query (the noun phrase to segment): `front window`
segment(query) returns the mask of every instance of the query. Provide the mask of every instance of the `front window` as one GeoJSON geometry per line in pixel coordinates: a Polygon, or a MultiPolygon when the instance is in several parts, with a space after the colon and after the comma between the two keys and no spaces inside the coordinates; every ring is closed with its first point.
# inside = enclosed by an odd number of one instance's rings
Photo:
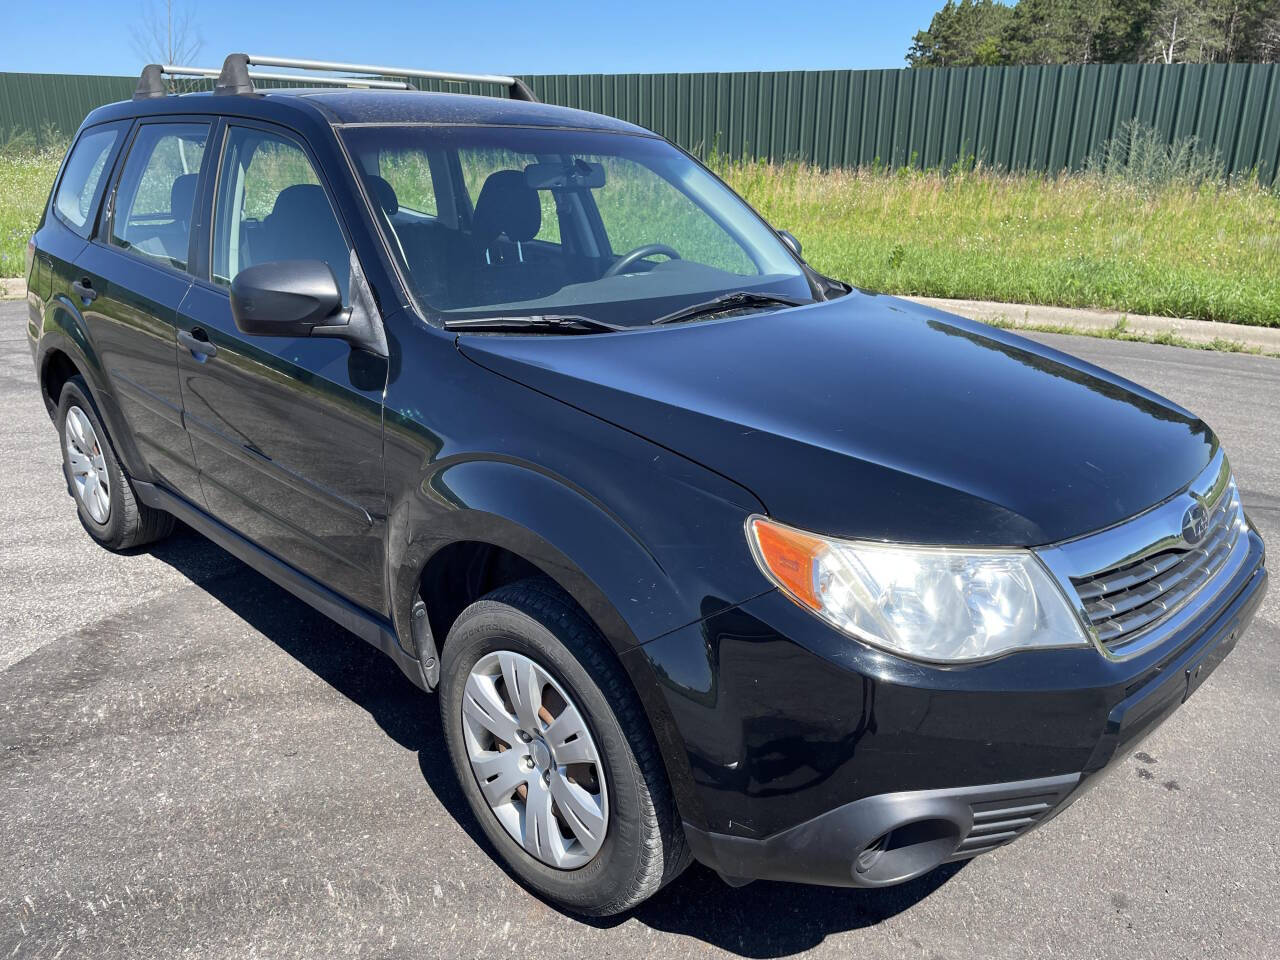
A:
{"type": "Polygon", "coordinates": [[[359,168],[390,248],[395,252],[418,299],[441,320],[495,316],[576,315],[618,325],[639,326],[692,305],[742,292],[809,301],[813,295],[804,271],[772,230],[723,184],[688,156],[656,137],[561,129],[545,130],[511,127],[361,126],[344,129],[343,136],[359,168]]]}
{"type": "Polygon", "coordinates": [[[260,263],[283,260],[322,260],[329,266],[347,303],[350,272],[350,252],[334,211],[305,151],[291,138],[257,128],[231,126],[228,131],[219,174],[215,205],[212,256],[212,278],[217,283],[228,286],[241,270],[260,263]]]}

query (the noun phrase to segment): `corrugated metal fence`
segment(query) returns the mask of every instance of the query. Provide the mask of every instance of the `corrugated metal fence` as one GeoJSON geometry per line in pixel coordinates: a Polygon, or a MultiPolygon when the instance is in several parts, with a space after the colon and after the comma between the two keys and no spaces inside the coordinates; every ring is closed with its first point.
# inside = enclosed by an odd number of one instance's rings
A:
{"type": "MultiPolygon", "coordinates": [[[[1002,169],[1054,172],[1075,169],[1126,120],[1149,123],[1169,139],[1193,137],[1218,150],[1232,175],[1256,170],[1262,182],[1273,183],[1280,168],[1280,64],[1188,64],[1184,65],[1078,65],[904,70],[544,76],[525,77],[541,100],[616,116],[643,125],[698,153],[782,160],[800,159],[824,166],[908,165],[934,167],[977,161],[1002,169]]],[[[0,133],[49,125],[68,133],[91,107],[131,96],[137,78],[0,73],[0,133]]],[[[497,93],[474,85],[473,92],[497,93]]]]}

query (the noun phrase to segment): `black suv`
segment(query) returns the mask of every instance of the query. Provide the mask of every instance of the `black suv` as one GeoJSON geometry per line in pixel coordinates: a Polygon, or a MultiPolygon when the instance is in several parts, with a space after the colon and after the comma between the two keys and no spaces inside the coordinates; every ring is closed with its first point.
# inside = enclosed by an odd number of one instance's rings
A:
{"type": "MultiPolygon", "coordinates": [[[[536,103],[514,77],[507,97],[341,88],[255,90],[249,57],[230,57],[212,93],[166,96],[158,67],[145,70],[136,99],[95,110],[81,126],[31,245],[29,336],[40,388],[59,432],[68,486],[87,532],[110,550],[154,542],[180,519],[391,656],[413,682],[438,694],[448,749],[470,806],[496,852],[537,894],[581,914],[613,914],[649,896],[696,857],[735,884],[756,877],[873,888],[996,848],[1049,819],[1187,698],[1234,646],[1265,593],[1264,545],[1246,516],[1219,440],[1198,417],[1137,385],[1013,334],[838,283],[810,269],[791,235],[774,230],[690,155],[645,130],[605,117],[536,103]]],[[[254,65],[343,66],[256,58],[254,65]]]]}

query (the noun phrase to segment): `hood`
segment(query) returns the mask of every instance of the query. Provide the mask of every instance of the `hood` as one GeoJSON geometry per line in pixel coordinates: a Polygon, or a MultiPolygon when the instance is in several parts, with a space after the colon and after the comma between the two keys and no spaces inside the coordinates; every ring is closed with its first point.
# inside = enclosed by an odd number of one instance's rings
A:
{"type": "Polygon", "coordinates": [[[1028,546],[1055,542],[1112,525],[1170,497],[1197,476],[1217,448],[1215,435],[1191,413],[1127,380],[1017,335],[890,297],[855,292],[837,300],[780,311],[609,335],[575,336],[460,336],[459,349],[476,363],[653,441],[726,476],[755,493],[772,517],[818,533],[909,542],[1028,546]]]}

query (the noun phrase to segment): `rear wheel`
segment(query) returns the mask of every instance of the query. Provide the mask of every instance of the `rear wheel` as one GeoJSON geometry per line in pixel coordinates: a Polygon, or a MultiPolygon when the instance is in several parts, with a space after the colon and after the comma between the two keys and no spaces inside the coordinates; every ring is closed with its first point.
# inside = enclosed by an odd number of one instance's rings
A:
{"type": "Polygon", "coordinates": [[[690,860],[657,748],[633,690],[593,623],[550,581],[528,580],[498,589],[463,611],[450,631],[442,656],[441,712],[450,754],[465,795],[487,836],[513,872],[536,893],[569,910],[592,916],[620,913],[645,899],[682,871],[690,860]]]}
{"type": "Polygon", "coordinates": [[[140,503],[112,447],[84,380],[74,375],[64,385],[59,401],[57,421],[68,489],[76,503],[82,525],[97,542],[111,550],[123,550],[161,539],[173,530],[175,521],[171,515],[140,503]]]}

